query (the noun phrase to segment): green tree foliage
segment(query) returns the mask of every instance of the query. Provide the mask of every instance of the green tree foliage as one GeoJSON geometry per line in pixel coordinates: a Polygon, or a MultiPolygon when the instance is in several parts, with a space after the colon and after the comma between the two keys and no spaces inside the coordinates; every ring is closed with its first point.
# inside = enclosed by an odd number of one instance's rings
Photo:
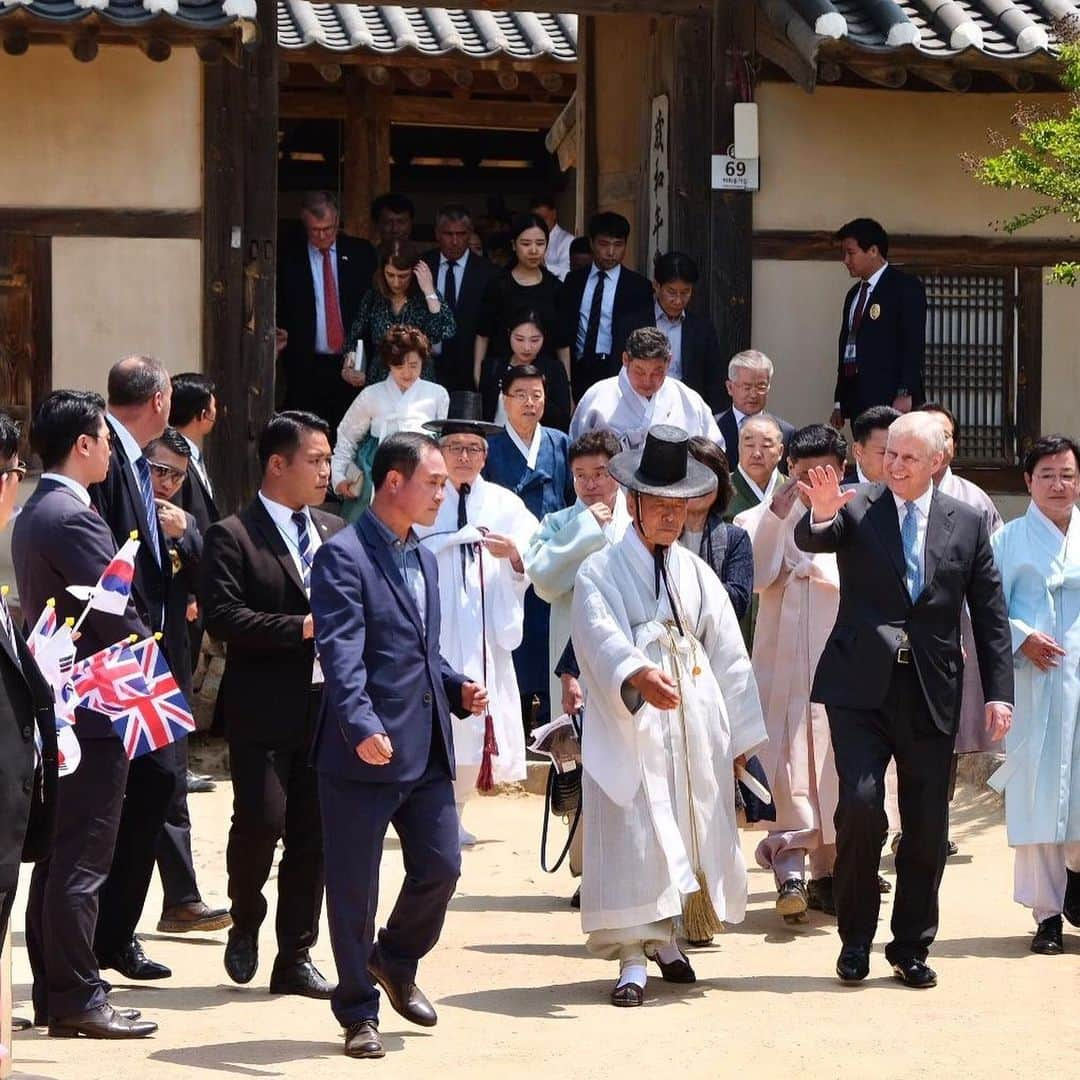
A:
{"type": "MultiPolygon", "coordinates": [[[[969,168],[980,182],[995,188],[1030,192],[1037,197],[1035,206],[999,224],[1011,234],[1051,215],[1060,214],[1075,223],[1080,223],[1080,23],[1075,20],[1062,33],[1060,82],[1071,92],[1069,103],[1065,108],[1049,113],[1019,104],[1011,119],[1016,134],[1013,142],[997,132],[990,132],[990,140],[998,152],[991,157],[968,159],[969,168]]],[[[1062,262],[1051,269],[1051,281],[1075,286],[1080,280],[1080,262],[1062,262]]]]}

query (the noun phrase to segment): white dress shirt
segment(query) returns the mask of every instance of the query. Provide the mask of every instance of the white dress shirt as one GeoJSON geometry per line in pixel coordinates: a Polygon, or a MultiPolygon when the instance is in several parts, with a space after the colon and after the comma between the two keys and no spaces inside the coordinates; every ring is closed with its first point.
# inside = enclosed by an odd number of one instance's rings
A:
{"type": "MultiPolygon", "coordinates": [[[[610,354],[612,345],[613,305],[622,265],[617,265],[613,270],[606,271],[596,347],[596,354],[610,354]]],[[[577,338],[577,347],[579,356],[583,352],[588,329],[589,317],[594,293],[601,270],[595,263],[590,268],[579,310],[579,318],[577,338]]]]}
{"type": "Polygon", "coordinates": [[[137,441],[120,420],[110,413],[106,411],[106,417],[113,432],[118,439],[124,452],[128,459],[130,471],[136,482],[136,488],[141,491],[141,480],[135,463],[144,456],[142,450],[137,441]]]}
{"type": "Polygon", "coordinates": [[[49,480],[58,483],[67,488],[74,494],[84,506],[88,507],[92,504],[88,490],[80,483],[72,478],[62,474],[53,472],[43,472],[40,478],[41,481],[49,480]]]}
{"type": "MultiPolygon", "coordinates": [[[[316,353],[328,353],[325,300],[323,282],[323,252],[309,243],[307,246],[313,283],[315,303],[315,341],[314,348],[316,353]]],[[[336,242],[330,247],[330,264],[336,287],[339,283],[338,280],[336,242]]],[[[342,324],[346,336],[350,328],[342,324]]],[[[340,288],[338,288],[339,309],[340,311],[340,288]]]]}
{"type": "MultiPolygon", "coordinates": [[[[467,248],[465,253],[455,261],[455,266],[453,271],[455,284],[455,296],[460,300],[465,270],[471,252],[467,248]]],[[[436,282],[437,290],[441,296],[446,296],[446,277],[449,270],[449,259],[440,252],[436,282]]]]}
{"type": "Polygon", "coordinates": [[[678,319],[672,319],[664,311],[659,302],[654,301],[655,325],[666,335],[671,351],[671,360],[666,377],[673,377],[681,380],[683,375],[682,358],[682,341],[685,312],[681,314],[678,319]]]}
{"type": "Polygon", "coordinates": [[[213,488],[205,463],[201,447],[187,436],[181,433],[191,452],[191,463],[195,468],[210,495],[213,496],[213,488]]]}

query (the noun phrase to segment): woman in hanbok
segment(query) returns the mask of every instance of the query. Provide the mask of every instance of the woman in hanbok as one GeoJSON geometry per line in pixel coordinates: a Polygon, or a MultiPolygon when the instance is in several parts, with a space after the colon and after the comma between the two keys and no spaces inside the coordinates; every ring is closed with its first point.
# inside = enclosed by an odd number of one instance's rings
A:
{"type": "Polygon", "coordinates": [[[445,418],[450,398],[442,386],[421,378],[421,372],[430,360],[430,344],[425,334],[413,326],[390,326],[378,347],[380,362],[391,373],[389,378],[366,387],[351,404],[338,427],[331,467],[332,488],[344,500],[343,515],[348,522],[356,521],[371,500],[371,467],[377,446],[387,436],[403,430],[421,431],[426,422],[445,418]]]}
{"type": "Polygon", "coordinates": [[[1015,851],[1014,900],[1032,910],[1037,926],[1030,950],[1050,956],[1064,952],[1062,913],[1075,925],[1080,925],[1080,583],[1080,514],[1075,505],[1080,493],[1080,444],[1067,436],[1053,435],[1037,439],[1024,461],[1024,473],[1031,500],[1025,515],[1004,525],[990,540],[1001,576],[1011,626],[1015,674],[1015,702],[1012,727],[1005,737],[1006,762],[990,779],[990,785],[1005,794],[1007,839],[1015,851]]]}

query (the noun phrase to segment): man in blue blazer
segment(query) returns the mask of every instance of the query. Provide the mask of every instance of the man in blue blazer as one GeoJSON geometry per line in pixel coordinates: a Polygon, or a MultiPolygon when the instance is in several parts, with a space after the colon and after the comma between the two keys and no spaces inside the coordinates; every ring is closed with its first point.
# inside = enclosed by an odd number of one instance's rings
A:
{"type": "Polygon", "coordinates": [[[400,433],[382,441],[373,463],[374,502],[353,528],[343,529],[318,549],[311,576],[311,602],[318,651],[325,677],[324,697],[313,748],[323,823],[329,927],[340,982],[332,998],[332,1010],[345,1029],[345,1054],[354,1057],[381,1057],[384,1053],[378,1030],[378,982],[399,1014],[424,1027],[437,1023],[435,1011],[415,983],[418,961],[436,945],[460,871],[460,852],[452,783],[455,769],[450,714],[483,713],[488,705],[486,689],[450,668],[439,653],[440,615],[436,559],[417,542],[412,526],[435,522],[448,474],[436,441],[419,433],[400,433]],[[374,943],[380,861],[386,830],[392,822],[399,837],[408,874],[390,917],[374,943]]]}

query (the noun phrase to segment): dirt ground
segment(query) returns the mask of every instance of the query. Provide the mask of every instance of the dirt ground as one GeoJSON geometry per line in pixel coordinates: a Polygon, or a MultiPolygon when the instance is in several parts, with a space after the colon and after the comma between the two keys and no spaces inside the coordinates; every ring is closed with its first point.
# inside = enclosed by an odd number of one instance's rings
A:
{"type": "MultiPolygon", "coordinates": [[[[49,1040],[41,1031],[15,1036],[16,1076],[65,1080],[192,1077],[352,1077],[368,1072],[401,1077],[701,1077],[780,1078],[1075,1077],[1080,1059],[1080,931],[1067,932],[1065,956],[1043,957],[1030,954],[1031,915],[1011,902],[1011,859],[998,816],[986,798],[960,794],[954,808],[954,836],[961,848],[944,875],[941,933],[931,959],[941,978],[938,989],[912,992],[894,981],[878,946],[869,979],[857,989],[841,986],[832,973],[839,946],[833,920],[815,914],[803,928],[787,928],[773,912],[771,881],[763,871],[752,869],[748,918],[692,957],[699,981],[692,987],[668,986],[651,972],[646,1008],[617,1011],[606,1002],[616,966],[586,956],[577,915],[566,902],[574,886],[565,870],[550,878],[536,865],[541,799],[521,794],[473,801],[466,820],[483,842],[466,854],[463,874],[440,945],[421,967],[419,982],[435,1003],[441,1020],[433,1031],[412,1027],[386,1007],[381,1024],[388,1055],[382,1062],[344,1059],[340,1033],[326,1003],[269,996],[265,988],[274,951],[271,921],[262,930],[260,971],[248,988],[230,985],[222,966],[223,934],[166,938],[153,931],[161,900],[156,881],[142,922],[147,953],[173,967],[173,978],[157,984],[116,984],[114,1004],[137,1007],[161,1025],[156,1038],[136,1043],[49,1040]]],[[[230,809],[230,785],[222,782],[215,793],[191,797],[201,887],[210,902],[224,897],[224,840],[230,809]]],[[[28,1012],[29,976],[19,911],[15,923],[14,981],[18,1012],[28,1012]]],[[[397,841],[390,839],[384,865],[384,908],[391,903],[401,875],[397,841]]],[[[325,929],[313,956],[325,974],[334,972],[325,929]]],[[[744,849],[750,862],[755,834],[744,834],[744,849]]]]}

